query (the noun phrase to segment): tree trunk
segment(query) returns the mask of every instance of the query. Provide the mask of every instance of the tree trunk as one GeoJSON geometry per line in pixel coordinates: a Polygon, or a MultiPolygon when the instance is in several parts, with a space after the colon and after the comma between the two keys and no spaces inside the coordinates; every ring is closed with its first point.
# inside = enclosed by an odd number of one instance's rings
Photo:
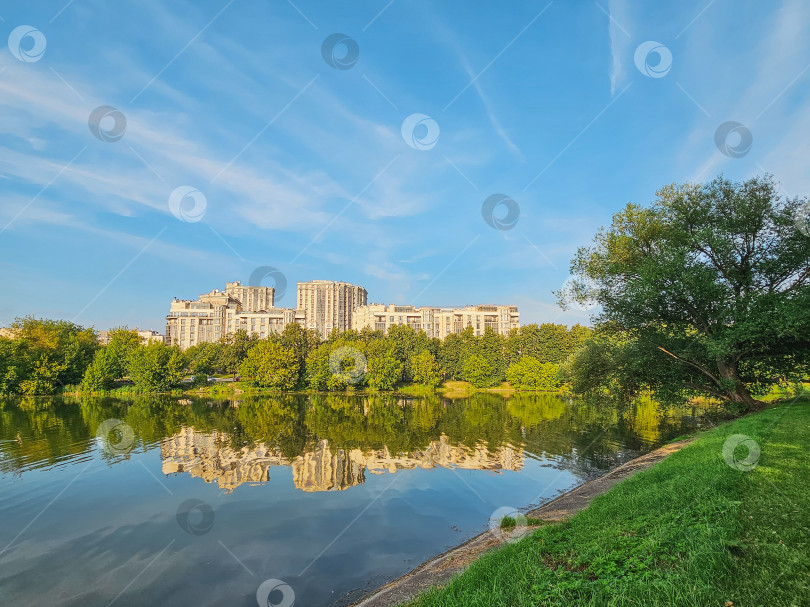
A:
{"type": "Polygon", "coordinates": [[[739,377],[738,371],[736,363],[728,364],[719,359],[717,363],[721,378],[734,386],[724,390],[726,395],[726,400],[743,406],[746,413],[760,410],[766,407],[766,403],[753,398],[751,394],[739,377]]]}

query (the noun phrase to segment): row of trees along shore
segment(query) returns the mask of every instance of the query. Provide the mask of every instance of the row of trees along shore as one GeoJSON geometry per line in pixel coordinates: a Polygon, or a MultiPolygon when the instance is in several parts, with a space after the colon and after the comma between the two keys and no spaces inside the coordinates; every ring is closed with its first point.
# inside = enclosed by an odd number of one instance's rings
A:
{"type": "Polygon", "coordinates": [[[167,392],[182,385],[182,379],[190,375],[194,383],[203,384],[213,374],[232,375],[253,386],[281,390],[341,391],[351,387],[358,389],[389,390],[411,383],[433,388],[446,380],[466,380],[478,388],[487,388],[509,380],[514,388],[530,390],[558,390],[563,380],[559,367],[582,347],[593,331],[579,324],[569,328],[558,324],[526,325],[503,336],[488,328],[482,336],[475,337],[472,327],[439,341],[407,326],[394,326],[386,333],[371,330],[335,332],[322,341],[317,332],[291,323],[283,332],[260,339],[241,330],[216,342],[201,343],[184,351],[158,342],[141,344],[136,332],[121,327],[110,331],[107,345],[99,345],[95,331],[64,321],[27,318],[17,319],[11,326],[12,337],[0,338],[0,394],[50,394],[63,391],[104,392],[119,386],[126,379],[136,392],[167,392]]]}
{"type": "Polygon", "coordinates": [[[740,412],[763,407],[753,395],[766,393],[773,385],[801,382],[810,376],[810,202],[806,199],[782,197],[775,179],[768,175],[734,183],[721,176],[705,184],[675,184],[662,188],[648,207],[630,203],[588,245],[579,249],[570,266],[574,280],[556,295],[564,308],[573,301],[597,303],[593,328],[549,324],[524,326],[504,337],[490,330],[476,338],[471,329],[439,341],[405,326],[392,327],[387,334],[369,330],[334,333],[323,343],[315,333],[292,324],[282,333],[260,341],[242,332],[183,351],[157,343],[141,346],[135,333],[121,329],[112,332],[108,346],[99,348],[94,331],[63,321],[19,319],[11,326],[13,338],[0,338],[0,393],[48,394],[70,384],[91,392],[108,389],[127,376],[141,392],[163,392],[175,386],[186,373],[201,379],[212,373],[241,374],[250,384],[277,389],[345,390],[348,386],[384,391],[410,382],[432,387],[444,380],[466,380],[483,389],[506,380],[519,389],[554,390],[564,381],[576,393],[597,392],[633,396],[645,391],[661,397],[707,394],[724,401],[740,412]]]}

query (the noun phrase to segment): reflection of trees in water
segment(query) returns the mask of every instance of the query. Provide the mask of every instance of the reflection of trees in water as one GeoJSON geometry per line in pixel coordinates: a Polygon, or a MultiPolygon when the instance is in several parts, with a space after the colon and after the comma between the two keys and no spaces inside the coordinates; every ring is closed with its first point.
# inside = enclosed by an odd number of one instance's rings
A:
{"type": "Polygon", "coordinates": [[[479,393],[467,398],[449,399],[436,396],[405,398],[393,395],[346,395],[330,394],[248,397],[235,401],[213,399],[160,397],[59,399],[55,398],[28,398],[0,402],[0,470],[10,472],[53,463],[63,456],[86,451],[100,424],[110,418],[120,419],[132,427],[137,438],[136,451],[190,427],[200,433],[219,432],[234,450],[260,443],[290,459],[312,451],[324,439],[334,449],[370,451],[387,448],[392,455],[422,450],[444,435],[451,444],[472,448],[481,444],[492,452],[504,445],[520,447],[533,454],[559,458],[563,465],[584,473],[607,468],[684,431],[683,426],[691,427],[698,412],[695,408],[663,406],[649,399],[640,399],[622,407],[614,403],[563,398],[547,394],[519,394],[506,398],[492,393],[479,393]]]}

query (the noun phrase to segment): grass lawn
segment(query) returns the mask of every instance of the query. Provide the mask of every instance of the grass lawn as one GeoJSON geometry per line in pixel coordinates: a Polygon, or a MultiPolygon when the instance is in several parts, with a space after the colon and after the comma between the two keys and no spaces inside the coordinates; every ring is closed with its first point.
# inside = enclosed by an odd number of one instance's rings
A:
{"type": "MultiPolygon", "coordinates": [[[[567,522],[544,526],[520,541],[485,555],[443,589],[434,589],[409,604],[413,607],[572,606],[705,606],[766,607],[810,606],[810,401],[781,405],[734,421],[699,436],[695,442],[649,470],[623,482],[567,522]],[[723,445],[731,435],[746,435],[757,443],[761,454],[753,469],[743,471],[725,463],[723,445]]],[[[731,451],[738,465],[747,469],[748,452],[744,444],[731,451]]]]}

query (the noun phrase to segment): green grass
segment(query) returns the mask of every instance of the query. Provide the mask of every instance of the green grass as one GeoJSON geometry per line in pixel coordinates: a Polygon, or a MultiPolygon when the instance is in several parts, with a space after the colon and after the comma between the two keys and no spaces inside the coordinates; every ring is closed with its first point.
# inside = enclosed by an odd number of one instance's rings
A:
{"type": "MultiPolygon", "coordinates": [[[[413,607],[572,606],[722,606],[730,600],[735,607],[810,606],[810,476],[810,402],[781,405],[731,422],[699,436],[695,442],[652,468],[626,480],[567,522],[543,526],[522,540],[485,555],[443,589],[434,589],[409,604],[413,607]],[[762,450],[757,466],[748,472],[729,467],[723,457],[723,443],[733,434],[749,435],[762,450]]],[[[747,450],[740,446],[734,453],[744,459],[747,450]]]]}

